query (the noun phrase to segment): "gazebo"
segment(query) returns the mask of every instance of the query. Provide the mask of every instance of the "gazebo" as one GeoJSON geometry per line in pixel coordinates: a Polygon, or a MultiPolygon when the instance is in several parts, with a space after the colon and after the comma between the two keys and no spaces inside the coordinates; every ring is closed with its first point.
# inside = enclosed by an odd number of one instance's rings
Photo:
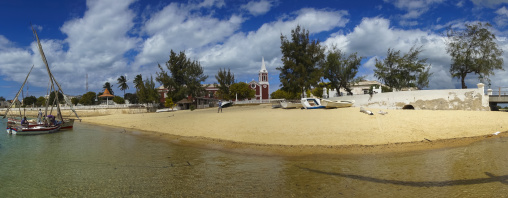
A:
{"type": "Polygon", "coordinates": [[[110,94],[109,90],[106,88],[103,94],[98,97],[103,98],[105,97],[107,99],[107,103],[105,104],[109,105],[109,98],[113,98],[115,96],[111,94],[110,94]]]}

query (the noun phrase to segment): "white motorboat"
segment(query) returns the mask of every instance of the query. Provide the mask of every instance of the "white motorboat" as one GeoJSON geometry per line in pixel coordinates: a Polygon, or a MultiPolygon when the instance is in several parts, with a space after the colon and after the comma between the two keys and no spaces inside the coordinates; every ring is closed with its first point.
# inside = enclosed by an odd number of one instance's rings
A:
{"type": "Polygon", "coordinates": [[[302,98],[301,101],[302,106],[306,109],[321,109],[326,107],[322,105],[320,101],[320,99],[316,98],[302,98]]]}
{"type": "Polygon", "coordinates": [[[356,102],[353,100],[335,100],[321,99],[321,105],[325,106],[325,108],[341,108],[350,107],[356,102]]]}
{"type": "Polygon", "coordinates": [[[54,133],[59,131],[61,127],[60,125],[56,126],[48,127],[41,126],[29,127],[23,126],[19,126],[7,127],[7,133],[11,134],[24,135],[34,135],[39,134],[54,133]]]}

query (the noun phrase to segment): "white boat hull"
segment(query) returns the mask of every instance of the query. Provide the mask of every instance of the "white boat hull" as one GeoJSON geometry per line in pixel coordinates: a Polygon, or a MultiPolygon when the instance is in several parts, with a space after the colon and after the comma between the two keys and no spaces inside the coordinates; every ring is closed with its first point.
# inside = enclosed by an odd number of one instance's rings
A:
{"type": "Polygon", "coordinates": [[[347,100],[335,101],[324,99],[322,99],[321,102],[321,104],[327,108],[340,108],[351,107],[354,103],[356,101],[352,100],[347,100]]]}
{"type": "Polygon", "coordinates": [[[22,135],[34,135],[41,134],[54,133],[59,131],[60,130],[60,126],[54,127],[47,127],[39,126],[28,128],[20,126],[16,126],[14,127],[9,127],[6,129],[7,133],[11,134],[22,135]]]}
{"type": "Polygon", "coordinates": [[[285,101],[281,101],[280,104],[282,108],[287,109],[298,108],[298,109],[303,107],[301,103],[296,103],[285,101]]]}

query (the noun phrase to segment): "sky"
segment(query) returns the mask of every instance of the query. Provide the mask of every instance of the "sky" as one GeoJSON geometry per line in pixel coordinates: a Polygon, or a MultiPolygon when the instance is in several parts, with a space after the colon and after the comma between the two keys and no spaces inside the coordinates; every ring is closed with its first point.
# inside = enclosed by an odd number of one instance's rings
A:
{"type": "MultiPolygon", "coordinates": [[[[230,69],[238,82],[249,82],[257,79],[263,57],[269,74],[270,92],[277,90],[280,84],[278,67],[282,67],[280,47],[280,35],[290,36],[292,30],[298,25],[309,31],[311,39],[320,41],[327,49],[336,46],[347,54],[355,53],[363,57],[358,75],[363,76],[368,80],[377,80],[374,76],[375,60],[384,58],[389,48],[406,53],[412,46],[422,46],[421,59],[426,58],[431,67],[432,75],[427,89],[449,89],[460,88],[460,79],[452,78],[449,72],[451,58],[446,51],[446,31],[449,26],[460,30],[467,24],[482,22],[492,24],[491,32],[495,34],[499,48],[504,49],[504,69],[508,63],[508,0],[357,0],[353,1],[339,0],[199,0],[177,1],[151,0],[54,0],[50,1],[19,0],[15,1],[0,1],[0,95],[9,100],[15,96],[32,65],[34,69],[29,78],[24,95],[46,96],[49,79],[30,28],[31,23],[36,29],[52,72],[66,95],[81,95],[86,93],[86,85],[88,81],[88,91],[101,92],[105,82],[111,82],[115,94],[123,96],[117,84],[117,78],[122,75],[127,76],[130,88],[125,92],[130,93],[136,92],[132,81],[140,73],[144,78],[155,77],[160,63],[164,68],[171,50],[176,52],[185,51],[188,58],[199,61],[209,79],[204,82],[211,84],[216,82],[215,76],[221,68],[230,69]]],[[[508,71],[496,70],[494,76],[490,76],[492,88],[508,87],[508,71]]],[[[477,75],[469,74],[465,80],[469,88],[475,88],[479,80],[477,75]]]]}

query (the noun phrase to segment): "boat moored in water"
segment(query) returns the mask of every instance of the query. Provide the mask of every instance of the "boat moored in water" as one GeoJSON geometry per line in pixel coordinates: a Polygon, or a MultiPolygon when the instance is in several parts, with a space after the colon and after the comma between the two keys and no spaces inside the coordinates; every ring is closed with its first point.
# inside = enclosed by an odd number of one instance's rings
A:
{"type": "Polygon", "coordinates": [[[57,126],[47,127],[41,126],[29,127],[17,125],[18,126],[7,127],[7,133],[11,134],[22,135],[34,135],[41,134],[54,133],[59,131],[61,127],[62,126],[57,126]]]}

